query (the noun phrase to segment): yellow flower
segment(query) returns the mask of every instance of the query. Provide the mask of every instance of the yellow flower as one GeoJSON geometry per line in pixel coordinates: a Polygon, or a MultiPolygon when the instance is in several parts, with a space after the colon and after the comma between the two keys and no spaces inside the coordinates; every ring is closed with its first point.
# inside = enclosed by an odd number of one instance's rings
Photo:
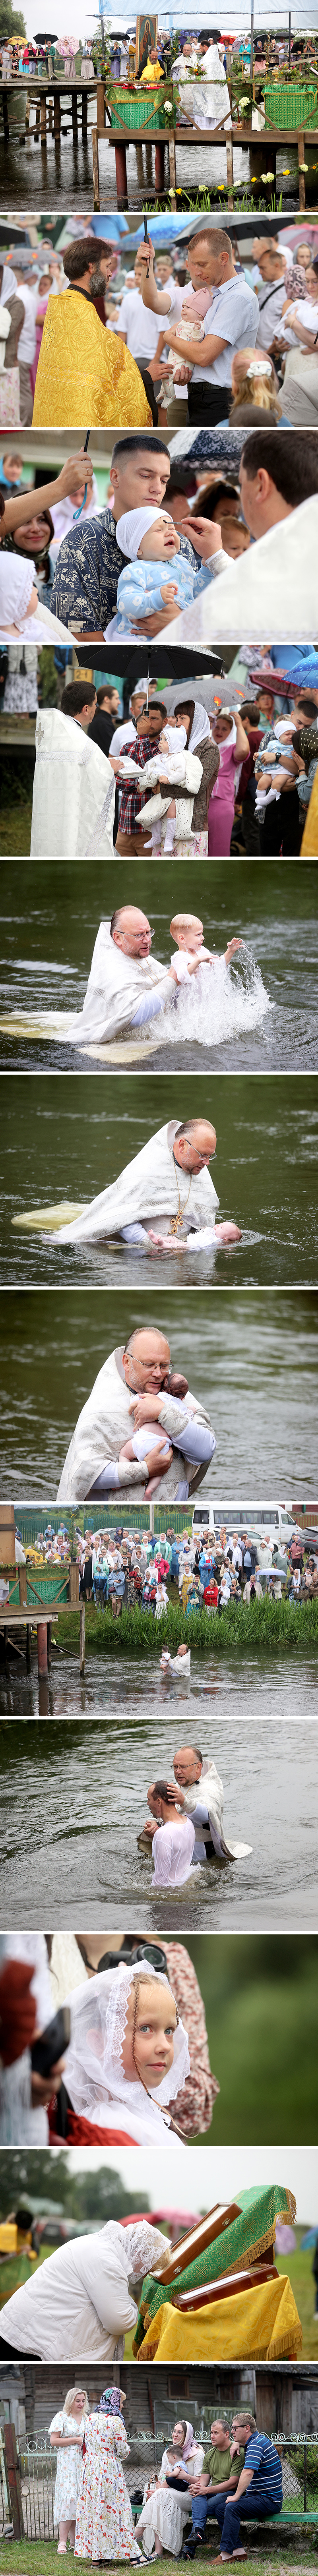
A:
{"type": "Polygon", "coordinates": [[[290,175],[290,171],[289,167],[287,167],[283,169],[282,174],[284,176],[290,175]]]}
{"type": "Polygon", "coordinates": [[[299,163],[299,168],[301,172],[306,173],[308,172],[308,169],[309,165],[304,162],[300,162],[302,163],[299,163]]]}

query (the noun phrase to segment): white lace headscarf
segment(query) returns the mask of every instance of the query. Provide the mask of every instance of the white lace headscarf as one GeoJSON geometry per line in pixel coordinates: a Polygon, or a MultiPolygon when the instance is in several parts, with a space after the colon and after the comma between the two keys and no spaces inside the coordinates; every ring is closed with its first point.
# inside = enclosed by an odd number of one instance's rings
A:
{"type": "Polygon", "coordinates": [[[130,1996],[136,1980],[142,1978],[160,1985],[169,1994],[169,1979],[144,1960],[133,1965],[124,1963],[96,1975],[92,1984],[82,1986],[68,1998],[71,2012],[71,2039],[67,2057],[66,2082],[71,2102],[76,2114],[98,2122],[101,2111],[107,2122],[107,2103],[119,2101],[126,2114],[139,2114],[146,2102],[162,2111],[171,2104],[184,2085],[190,2066],[187,2035],[182,2022],[178,2020],[174,2036],[173,2063],[155,2090],[143,2084],[137,2074],[132,2081],[125,2075],[122,2054],[130,1996]]]}
{"type": "Polygon", "coordinates": [[[120,2251],[123,2269],[128,2279],[142,2277],[156,2267],[163,2268],[165,2261],[168,2265],[171,2253],[171,2243],[159,2230],[151,2225],[151,2221],[141,2216],[138,2221],[130,2222],[127,2226],[115,2221],[106,2223],[106,2232],[120,2251]]]}

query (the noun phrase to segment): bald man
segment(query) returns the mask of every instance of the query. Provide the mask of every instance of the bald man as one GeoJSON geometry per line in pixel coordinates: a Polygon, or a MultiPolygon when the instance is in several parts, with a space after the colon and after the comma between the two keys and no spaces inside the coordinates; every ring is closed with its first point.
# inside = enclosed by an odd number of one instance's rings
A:
{"type": "Polygon", "coordinates": [[[212,1759],[203,1756],[201,1750],[191,1745],[184,1745],[176,1754],[173,1761],[174,1783],[168,1784],[173,1802],[179,1804],[180,1811],[190,1816],[195,1828],[193,1860],[204,1864],[211,1848],[221,1861],[247,1858],[253,1847],[225,1838],[223,1819],[224,1795],[222,1780],[212,1759]]]}
{"type": "Polygon", "coordinates": [[[119,1175],[117,1180],[81,1209],[56,1234],[56,1241],[65,1246],[70,1242],[117,1239],[151,1256],[165,1248],[173,1255],[181,1248],[210,1250],[219,1243],[228,1245],[241,1239],[239,1227],[227,1220],[216,1225],[215,1218],[219,1203],[209,1169],[216,1150],[216,1134],[214,1126],[206,1119],[195,1118],[180,1124],[172,1119],[154,1134],[119,1175]]]}
{"type": "Polygon", "coordinates": [[[125,1347],[114,1350],[99,1372],[91,1393],[81,1412],[67,1455],[56,1500],[75,1504],[104,1496],[125,1488],[125,1504],[144,1502],[149,1479],[147,1460],[121,1458],[124,1444],[147,1423],[157,1425],[163,1430],[172,1453],[168,1468],[159,1478],[157,1486],[158,1502],[182,1500],[201,1482],[215,1451],[216,1443],[207,1412],[187,1390],[186,1402],[169,1394],[170,1348],[167,1338],[155,1325],[138,1327],[131,1335],[125,1347]]]}
{"type": "Polygon", "coordinates": [[[140,907],[130,902],[117,908],[110,919],[100,921],[82,1011],[72,1015],[65,1029],[66,1038],[71,1043],[86,1045],[88,1039],[100,1044],[134,1031],[162,1012],[172,1000],[178,1008],[177,979],[177,965],[172,961],[168,969],[152,954],[152,933],[148,918],[140,907]]]}

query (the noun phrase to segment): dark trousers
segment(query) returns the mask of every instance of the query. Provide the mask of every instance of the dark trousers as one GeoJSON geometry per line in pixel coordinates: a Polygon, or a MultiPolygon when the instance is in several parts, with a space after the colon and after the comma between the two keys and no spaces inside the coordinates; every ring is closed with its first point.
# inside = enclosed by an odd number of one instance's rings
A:
{"type": "Polygon", "coordinates": [[[237,2504],[235,2494],[231,2500],[221,2495],[214,2497],[214,2511],[219,2526],[222,2546],[225,2551],[231,2554],[239,2546],[241,2514],[244,2521],[254,2519],[263,2521],[268,2515],[277,2513],[280,2509],[279,2504],[272,2502],[266,2506],[263,2502],[260,2508],[255,2491],[253,2500],[247,2489],[237,2504]]]}
{"type": "Polygon", "coordinates": [[[41,2356],[37,2353],[33,2352],[28,2352],[25,2354],[7,2342],[4,2337],[0,2336],[0,2356],[4,2361],[13,2360],[20,2362],[24,2360],[40,2360],[41,2356]]]}
{"type": "Polygon", "coordinates": [[[230,404],[232,397],[230,388],[210,384],[207,379],[203,378],[201,383],[191,381],[188,385],[188,416],[190,421],[198,425],[202,422],[207,421],[208,426],[212,426],[223,420],[228,418],[230,404]]]}
{"type": "Polygon", "coordinates": [[[242,825],[245,850],[249,854],[260,855],[259,817],[254,802],[248,791],[242,801],[242,825]]]}
{"type": "MultiPolygon", "coordinates": [[[[153,424],[157,426],[158,420],[158,406],[156,400],[153,380],[147,369],[142,365],[139,359],[136,360],[138,370],[144,386],[147,400],[151,409],[153,424]]],[[[161,380],[159,375],[159,382],[161,380]]]]}
{"type": "Polygon", "coordinates": [[[267,856],[281,852],[285,857],[299,855],[303,828],[302,814],[296,789],[292,789],[261,810],[260,823],[260,845],[261,855],[267,856]]]}

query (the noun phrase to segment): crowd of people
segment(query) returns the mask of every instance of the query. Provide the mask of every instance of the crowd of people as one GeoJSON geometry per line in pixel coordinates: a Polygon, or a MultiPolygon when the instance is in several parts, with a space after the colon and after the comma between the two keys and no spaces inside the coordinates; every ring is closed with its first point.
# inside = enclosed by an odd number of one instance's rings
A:
{"type": "MultiPolygon", "coordinates": [[[[207,1524],[198,1534],[186,1526],[181,1535],[170,1526],[158,1536],[145,1529],[124,1526],[91,1528],[76,1533],[76,1556],[79,1600],[93,1601],[99,1614],[110,1603],[114,1620],[120,1619],[123,1607],[132,1610],[136,1604],[150,1618],[161,1620],[178,1600],[185,1619],[203,1614],[223,1615],[232,1603],[250,1603],[263,1597],[282,1600],[283,1595],[294,1603],[318,1597],[318,1543],[295,1527],[292,1537],[278,1538],[273,1530],[232,1528],[224,1523],[214,1529],[207,1524]]],[[[20,1531],[16,1530],[16,1548],[29,1568],[70,1567],[70,1541],[68,1525],[63,1521],[56,1532],[49,1522],[44,1531],[39,1530],[33,1546],[22,1547],[20,1531]]],[[[165,1682],[190,1678],[190,1650],[181,1642],[174,1657],[164,1648],[160,1665],[165,1682]]]]}
{"type": "Polygon", "coordinates": [[[194,2558],[199,2541],[205,2540],[207,2524],[214,2520],[219,2528],[221,2560],[246,2554],[238,2549],[241,2519],[262,2522],[282,2511],[283,2485],[280,2453],[270,2436],[258,2433],[255,2416],[246,2409],[227,2417],[219,2411],[212,2419],[208,2443],[195,2437],[193,2424],[187,2419],[175,2420],[165,2445],[160,2466],[146,2475],[140,2512],[133,2494],[133,2511],[123,2465],[130,2457],[124,2422],[125,2394],[112,2384],[90,2410],[86,2390],[76,2386],[68,2390],[63,2404],[52,2420],[49,2429],[50,2447],[58,2453],[54,2505],[54,2525],[59,2527],[58,2554],[66,2554],[67,2541],[75,2556],[98,2560],[111,2556],[137,2563],[167,2553],[175,2558],[194,2558]]]}
{"type": "MultiPolygon", "coordinates": [[[[165,427],[229,421],[234,428],[257,425],[260,416],[270,425],[318,425],[318,233],[316,224],[256,232],[247,247],[225,227],[203,226],[187,237],[180,231],[165,249],[160,219],[155,217],[147,244],[138,225],[133,265],[131,234],[103,239],[98,219],[70,219],[62,247],[39,234],[38,244],[8,245],[1,253],[0,290],[0,424],[7,428],[32,422],[37,426],[82,424],[136,426],[141,420],[165,427]],[[73,333],[78,382],[74,392],[69,335],[73,333]]],[[[205,80],[192,81],[194,115],[206,123],[208,89],[205,85],[206,40],[202,40],[205,80]]],[[[190,68],[183,53],[183,83],[190,68]]]]}

